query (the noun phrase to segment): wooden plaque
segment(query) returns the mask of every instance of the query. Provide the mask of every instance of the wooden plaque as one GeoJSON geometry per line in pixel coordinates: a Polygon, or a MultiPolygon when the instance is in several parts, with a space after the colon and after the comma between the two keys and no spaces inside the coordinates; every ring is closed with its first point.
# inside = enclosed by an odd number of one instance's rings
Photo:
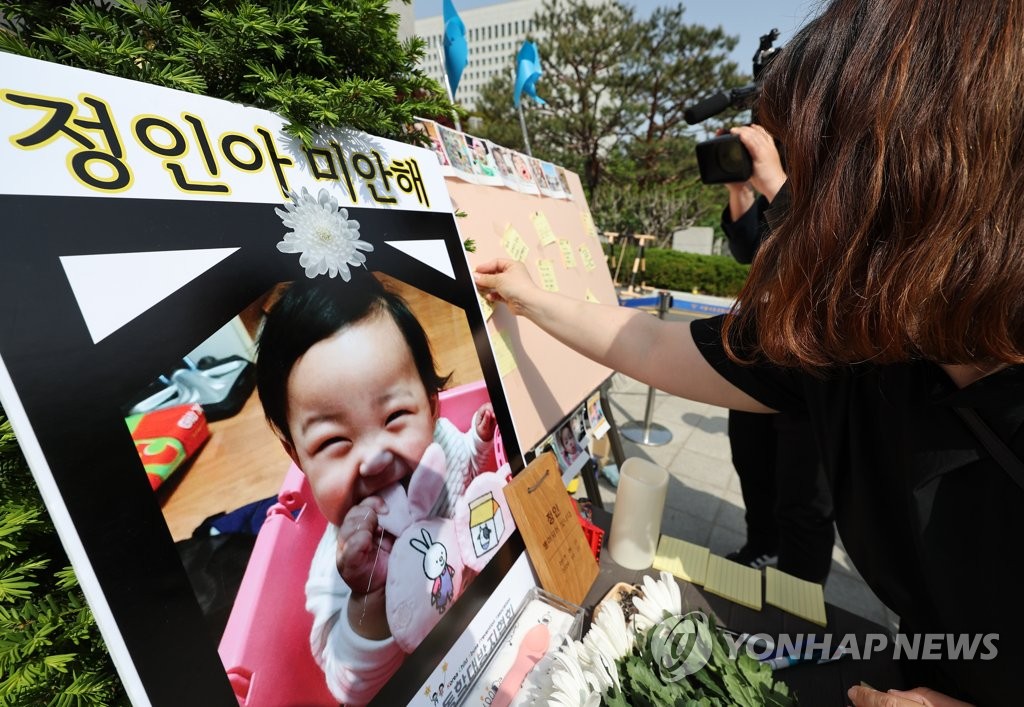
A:
{"type": "Polygon", "coordinates": [[[544,589],[578,605],[584,599],[599,571],[598,565],[591,551],[562,481],[554,453],[548,452],[537,457],[505,487],[505,494],[517,526],[523,536],[528,555],[544,589]]]}

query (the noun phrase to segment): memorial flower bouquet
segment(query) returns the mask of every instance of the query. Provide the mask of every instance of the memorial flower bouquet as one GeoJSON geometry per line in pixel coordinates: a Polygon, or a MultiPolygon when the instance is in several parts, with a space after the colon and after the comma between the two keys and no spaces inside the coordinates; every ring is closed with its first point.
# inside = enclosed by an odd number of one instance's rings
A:
{"type": "Polygon", "coordinates": [[[730,706],[753,707],[763,705],[782,707],[797,705],[787,686],[774,680],[771,668],[740,651],[733,657],[719,627],[702,613],[683,611],[679,587],[672,576],[662,571],[660,581],[645,576],[642,589],[619,598],[606,598],[595,610],[591,627],[581,641],[567,640],[541,660],[527,678],[515,701],[516,705],[556,705],[562,707],[623,707],[641,705],[691,705],[705,707],[730,706]]]}

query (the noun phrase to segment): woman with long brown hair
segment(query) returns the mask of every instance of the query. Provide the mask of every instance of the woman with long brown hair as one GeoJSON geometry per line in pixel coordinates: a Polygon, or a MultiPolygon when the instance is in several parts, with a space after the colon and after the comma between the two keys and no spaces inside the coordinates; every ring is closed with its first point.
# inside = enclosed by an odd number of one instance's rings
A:
{"type": "Polygon", "coordinates": [[[790,42],[768,70],[758,108],[761,121],[782,142],[787,158],[788,204],[777,218],[731,314],[687,325],[616,307],[584,303],[538,289],[520,264],[498,260],[477,268],[480,289],[587,356],[670,393],[738,410],[809,413],[834,498],[837,525],[850,557],[876,594],[901,617],[900,634],[935,646],[930,659],[904,660],[905,685],[930,687],[890,695],[854,686],[849,695],[855,705],[923,704],[1005,704],[1017,691],[1024,617],[1011,565],[1024,503],[1024,478],[1015,477],[1024,446],[1024,209],[1016,200],[1024,177],[1024,0],[978,0],[956,3],[919,0],[834,0],[790,42]]]}

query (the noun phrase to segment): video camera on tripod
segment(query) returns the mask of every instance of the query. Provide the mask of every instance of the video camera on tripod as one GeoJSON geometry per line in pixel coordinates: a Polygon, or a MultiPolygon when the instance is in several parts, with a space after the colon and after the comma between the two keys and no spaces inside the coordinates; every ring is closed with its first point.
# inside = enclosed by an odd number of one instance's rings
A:
{"type": "MultiPolygon", "coordinates": [[[[753,83],[724,92],[718,92],[690,107],[684,113],[684,119],[691,125],[701,122],[730,108],[743,109],[753,108],[761,89],[761,76],[765,68],[776,55],[780,48],[772,46],[779,35],[778,29],[773,28],[769,33],[760,37],[759,47],[753,58],[753,83]]],[[[750,178],[753,166],[750,154],[737,136],[725,134],[697,144],[696,153],[702,182],[708,184],[745,181],[750,178]]]]}

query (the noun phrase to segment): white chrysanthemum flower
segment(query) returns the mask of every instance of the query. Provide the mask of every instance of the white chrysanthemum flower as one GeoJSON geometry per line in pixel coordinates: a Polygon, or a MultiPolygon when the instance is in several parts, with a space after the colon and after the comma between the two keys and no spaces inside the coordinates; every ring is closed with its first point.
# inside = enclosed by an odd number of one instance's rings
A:
{"type": "Polygon", "coordinates": [[[677,616],[682,614],[682,607],[681,596],[678,584],[669,573],[662,571],[660,575],[660,580],[654,580],[646,575],[643,580],[643,597],[633,597],[633,602],[638,610],[633,619],[635,630],[641,632],[663,621],[667,615],[677,616]]]}
{"type": "Polygon", "coordinates": [[[557,647],[543,656],[528,674],[521,687],[513,699],[510,707],[525,707],[531,705],[545,704],[554,688],[551,681],[551,675],[555,666],[554,656],[558,651],[557,647]]]}
{"type": "Polygon", "coordinates": [[[551,675],[553,689],[548,698],[548,704],[559,707],[596,707],[600,705],[603,688],[600,686],[607,681],[584,667],[581,653],[587,651],[580,642],[571,641],[566,643],[554,656],[555,662],[551,675]]]}
{"type": "Polygon", "coordinates": [[[277,246],[278,250],[285,253],[300,253],[299,261],[309,278],[327,273],[332,278],[339,275],[347,282],[351,279],[350,265],[357,267],[366,263],[366,257],[361,251],[373,252],[373,245],[359,239],[359,222],[349,219],[347,210],[339,207],[338,201],[323,188],[315,198],[303,186],[301,193],[289,192],[291,201],[285,204],[283,209],[274,209],[284,225],[292,229],[277,246]]]}
{"type": "Polygon", "coordinates": [[[635,642],[636,634],[627,624],[623,613],[617,601],[609,600],[602,603],[590,628],[582,642],[587,651],[580,657],[587,665],[591,673],[601,680],[600,690],[602,691],[613,684],[618,688],[620,684],[616,663],[625,656],[631,653],[635,642]]]}
{"type": "Polygon", "coordinates": [[[560,707],[596,707],[600,704],[601,694],[612,683],[608,674],[598,675],[589,667],[592,661],[582,643],[565,639],[560,646],[543,657],[530,673],[513,702],[513,707],[521,707],[539,705],[556,705],[560,707]]]}

